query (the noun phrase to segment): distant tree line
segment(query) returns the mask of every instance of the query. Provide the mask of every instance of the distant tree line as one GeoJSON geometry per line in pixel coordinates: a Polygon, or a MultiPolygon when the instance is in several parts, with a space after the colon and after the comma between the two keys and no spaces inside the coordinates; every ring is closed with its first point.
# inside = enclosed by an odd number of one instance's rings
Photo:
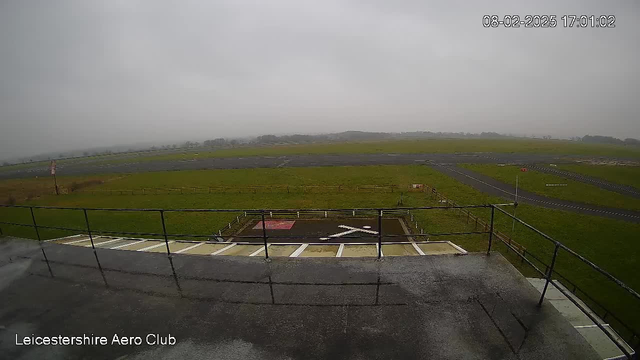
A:
{"type": "Polygon", "coordinates": [[[581,141],[587,143],[610,144],[627,145],[633,145],[637,146],[640,145],[640,140],[632,138],[627,138],[623,140],[614,137],[608,136],[597,136],[599,135],[593,136],[587,135],[582,138],[581,141]]]}
{"type": "MultiPolygon", "coordinates": [[[[201,143],[196,141],[188,141],[178,144],[161,145],[135,149],[131,148],[113,147],[109,149],[97,150],[83,150],[66,153],[61,153],[56,156],[52,154],[45,154],[21,160],[24,163],[39,161],[46,161],[54,159],[69,159],[82,157],[134,153],[144,153],[162,151],[168,151],[180,149],[192,149],[203,148],[219,149],[245,145],[301,144],[337,142],[414,139],[487,139],[522,138],[524,137],[490,132],[473,133],[463,132],[436,132],[424,131],[393,133],[380,132],[346,131],[338,133],[311,135],[296,134],[279,136],[270,134],[262,135],[252,139],[233,139],[217,138],[206,140],[201,143]]],[[[588,143],[640,146],[640,140],[632,138],[627,138],[623,140],[611,136],[587,135],[583,137],[571,137],[570,140],[588,143]]],[[[551,140],[552,136],[541,136],[542,139],[551,140]]],[[[11,164],[7,161],[3,161],[3,167],[11,164]]]]}
{"type": "Polygon", "coordinates": [[[269,134],[256,137],[252,142],[256,144],[298,143],[302,144],[307,143],[337,141],[353,141],[376,140],[409,139],[449,138],[508,138],[514,136],[505,135],[492,132],[483,132],[479,134],[464,133],[436,132],[410,132],[396,133],[374,132],[350,131],[339,133],[315,135],[303,135],[299,134],[278,136],[269,134]]]}

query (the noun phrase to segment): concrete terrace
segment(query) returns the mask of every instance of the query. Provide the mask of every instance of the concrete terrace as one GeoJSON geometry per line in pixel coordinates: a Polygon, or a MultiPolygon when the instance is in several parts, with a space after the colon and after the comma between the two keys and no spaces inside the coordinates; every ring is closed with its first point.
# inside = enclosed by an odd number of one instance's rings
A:
{"type": "Polygon", "coordinates": [[[539,292],[497,252],[489,256],[481,254],[401,257],[386,257],[381,261],[368,258],[275,258],[269,262],[257,257],[174,255],[171,261],[161,253],[97,249],[101,271],[91,248],[50,243],[44,244],[50,267],[50,271],[35,241],[5,238],[0,241],[0,353],[11,359],[77,359],[81,358],[172,359],[220,358],[227,359],[599,359],[598,355],[571,324],[548,302],[536,308],[539,292]],[[178,340],[175,346],[131,346],[15,347],[15,336],[80,335],[84,333],[110,337],[114,335],[143,336],[149,333],[170,334],[178,340]]]}

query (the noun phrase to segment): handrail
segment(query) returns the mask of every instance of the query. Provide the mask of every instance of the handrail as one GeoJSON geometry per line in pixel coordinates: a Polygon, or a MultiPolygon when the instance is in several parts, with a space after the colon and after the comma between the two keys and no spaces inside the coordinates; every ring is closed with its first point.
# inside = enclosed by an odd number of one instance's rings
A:
{"type": "Polygon", "coordinates": [[[634,296],[635,298],[640,300],[640,295],[634,290],[620,280],[615,277],[592,262],[576,252],[565,245],[555,240],[549,236],[532,226],[524,222],[518,218],[510,214],[498,206],[493,206],[498,210],[540,235],[579,259],[603,275],[634,296]]]}
{"type": "Polygon", "coordinates": [[[0,207],[17,208],[49,209],[66,210],[79,210],[102,211],[123,211],[156,212],[160,211],[169,212],[255,212],[259,213],[276,212],[294,212],[298,211],[302,212],[323,211],[376,211],[380,210],[384,211],[401,210],[423,210],[440,209],[463,208],[490,208],[494,205],[489,204],[475,205],[438,206],[418,207],[405,207],[383,208],[322,208],[300,209],[196,209],[192,209],[188,208],[184,209],[143,208],[100,208],[78,207],[35,206],[23,205],[14,205],[0,204],[0,207]]]}
{"type": "MultiPolygon", "coordinates": [[[[559,249],[563,249],[597,271],[632,295],[635,299],[640,299],[640,294],[621,281],[586,258],[533,226],[510,214],[500,207],[518,205],[514,203],[469,205],[459,205],[447,199],[447,205],[442,206],[376,208],[343,208],[335,209],[325,208],[303,209],[172,209],[150,208],[99,208],[44,206],[14,205],[0,204],[0,208],[18,208],[29,209],[33,223],[28,224],[0,221],[1,224],[31,227],[35,229],[38,240],[42,246],[42,241],[39,229],[48,229],[72,231],[84,231],[84,229],[42,225],[38,226],[33,209],[84,211],[86,224],[94,254],[93,234],[145,235],[163,237],[166,244],[168,256],[171,262],[171,254],[168,243],[168,237],[179,238],[191,237],[196,238],[208,238],[222,235],[172,234],[168,233],[164,224],[164,212],[244,213],[244,216],[251,215],[259,215],[263,220],[263,231],[261,235],[251,236],[233,236],[239,239],[247,238],[263,239],[265,258],[269,258],[267,246],[276,239],[304,239],[310,236],[268,236],[264,224],[265,214],[272,215],[290,214],[294,213],[303,214],[324,213],[326,218],[327,213],[357,213],[378,217],[378,235],[349,236],[350,239],[377,237],[378,257],[381,258],[382,236],[382,224],[381,219],[386,215],[401,215],[406,211],[408,216],[411,210],[437,210],[458,209],[491,208],[492,212],[491,221],[487,222],[480,220],[476,215],[476,224],[484,224],[484,231],[451,232],[445,233],[395,234],[384,235],[385,238],[402,238],[432,236],[481,234],[489,234],[488,248],[487,253],[491,251],[491,240],[494,235],[543,276],[546,280],[545,285],[539,304],[541,305],[549,283],[557,287],[552,280],[555,262],[559,249]],[[544,273],[528,259],[503,239],[499,232],[494,230],[494,214],[495,209],[513,219],[541,236],[555,245],[555,249],[551,265],[547,265],[530,253],[529,255],[547,267],[544,273]],[[158,212],[163,223],[162,233],[150,232],[127,232],[123,231],[91,230],[86,215],[87,211],[140,212],[158,212]]],[[[630,355],[608,332],[607,334],[625,354],[630,355]]],[[[629,330],[633,336],[632,340],[638,337],[634,330],[618,320],[623,325],[629,330]]],[[[44,257],[48,264],[45,251],[41,246],[44,257]]],[[[238,216],[237,223],[241,223],[238,216]]],[[[558,274],[564,279],[568,281],[565,277],[558,274]]],[[[229,225],[230,230],[233,220],[229,225]]],[[[469,211],[465,212],[470,215],[469,211]]]]}

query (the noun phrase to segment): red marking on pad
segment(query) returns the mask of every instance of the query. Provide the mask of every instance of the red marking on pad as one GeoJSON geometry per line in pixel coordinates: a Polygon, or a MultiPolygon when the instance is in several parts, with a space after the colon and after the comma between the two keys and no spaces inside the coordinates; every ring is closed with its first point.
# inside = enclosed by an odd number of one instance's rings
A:
{"type": "MultiPolygon", "coordinates": [[[[295,222],[296,221],[284,221],[272,220],[269,220],[265,221],[265,228],[269,230],[290,230],[293,226],[295,222]]],[[[255,229],[262,229],[263,223],[262,225],[262,221],[260,221],[252,228],[255,229]]]]}

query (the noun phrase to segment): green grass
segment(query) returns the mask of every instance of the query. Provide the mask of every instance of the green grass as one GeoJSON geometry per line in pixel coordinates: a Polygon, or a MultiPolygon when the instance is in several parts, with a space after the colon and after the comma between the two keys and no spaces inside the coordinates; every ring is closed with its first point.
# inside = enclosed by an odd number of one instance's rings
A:
{"type": "Polygon", "coordinates": [[[365,142],[331,143],[296,145],[287,145],[252,147],[242,147],[212,151],[208,151],[206,148],[159,155],[150,155],[123,159],[105,160],[104,163],[115,163],[178,160],[188,160],[215,157],[276,156],[289,155],[344,154],[358,153],[363,154],[396,153],[447,153],[476,152],[562,154],[586,155],[640,158],[640,147],[615,145],[587,144],[577,142],[554,140],[518,139],[430,139],[428,140],[408,140],[365,142]]]}
{"type": "MultiPolygon", "coordinates": [[[[503,202],[500,198],[488,196],[426,166],[414,165],[410,166],[378,166],[191,171],[132,174],[95,187],[96,189],[175,186],[209,186],[234,184],[240,187],[253,184],[299,184],[310,185],[385,184],[407,185],[413,183],[431,184],[440,192],[461,204],[475,204],[503,202]]],[[[395,207],[399,197],[399,193],[354,193],[319,193],[289,194],[285,193],[169,195],[137,195],[133,196],[77,194],[58,196],[47,195],[27,202],[28,204],[73,207],[172,208],[304,208],[395,207]]],[[[635,274],[638,264],[636,255],[640,249],[640,243],[635,240],[640,232],[640,224],[625,222],[520,204],[517,210],[518,216],[596,263],[635,289],[640,291],[640,279],[635,274]]],[[[568,277],[600,302],[633,325],[636,329],[640,329],[640,315],[636,311],[638,303],[596,273],[562,252],[556,267],[558,271],[568,277]]],[[[113,230],[117,231],[162,232],[158,213],[119,213],[91,211],[89,216],[94,231],[113,230]]],[[[184,233],[208,235],[227,224],[238,214],[166,213],[167,229],[170,233],[184,233]]],[[[512,221],[505,215],[496,213],[496,229],[511,235],[529,251],[549,263],[553,252],[552,243],[518,224],[512,233],[512,221]]],[[[466,224],[466,218],[451,210],[416,211],[415,215],[422,227],[430,233],[473,229],[473,224],[466,224]]],[[[35,215],[40,225],[73,227],[84,229],[84,219],[81,211],[53,210],[36,210],[35,215]]],[[[450,236],[431,240],[452,240],[471,251],[482,251],[486,249],[487,235],[477,235],[470,237],[450,236]]],[[[28,210],[0,208],[0,219],[30,224],[31,220],[28,210]]],[[[426,193],[407,193],[404,198],[405,206],[420,206],[436,204],[426,193]]],[[[35,238],[33,229],[11,226],[1,226],[6,234],[35,238]]],[[[534,273],[525,266],[521,266],[518,259],[505,251],[503,246],[496,242],[494,248],[504,253],[526,276],[534,273]]],[[[42,236],[47,238],[69,235],[73,232],[42,229],[42,236]]],[[[479,209],[473,212],[489,219],[489,210],[479,209]]]]}
{"type": "Polygon", "coordinates": [[[640,199],[631,198],[618,193],[602,189],[595,186],[566,178],[560,175],[554,175],[535,171],[521,172],[519,166],[500,166],[492,164],[465,164],[461,166],[514,186],[518,175],[518,185],[520,189],[527,190],[542,195],[560,199],[616,208],[635,210],[640,210],[640,199]],[[548,187],[544,184],[559,184],[557,183],[567,184],[567,186],[559,187],[548,187]]]}
{"type": "MultiPolygon", "coordinates": [[[[134,162],[178,160],[190,160],[202,158],[222,157],[269,156],[298,155],[340,154],[421,153],[466,153],[479,152],[556,154],[622,157],[640,159],[640,147],[602,144],[593,144],[560,140],[520,139],[423,139],[419,140],[401,140],[327,143],[291,145],[255,146],[244,146],[213,151],[207,148],[190,149],[182,151],[178,150],[160,150],[155,154],[146,152],[119,154],[98,155],[80,158],[58,160],[59,164],[83,161],[90,161],[94,164],[112,164],[134,162]]],[[[48,165],[50,161],[38,161],[40,162],[0,166],[0,171],[14,170],[48,165]]]]}
{"type": "Polygon", "coordinates": [[[558,169],[566,170],[585,175],[603,179],[611,182],[634,187],[640,190],[640,166],[599,165],[581,165],[566,164],[562,165],[558,165],[558,169]]]}

